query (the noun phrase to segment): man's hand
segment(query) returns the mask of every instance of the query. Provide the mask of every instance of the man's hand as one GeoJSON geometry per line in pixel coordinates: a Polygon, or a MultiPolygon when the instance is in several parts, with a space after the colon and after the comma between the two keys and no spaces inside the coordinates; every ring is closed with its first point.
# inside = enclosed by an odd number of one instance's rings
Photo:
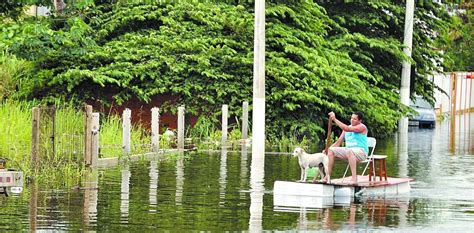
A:
{"type": "Polygon", "coordinates": [[[329,115],[329,117],[333,122],[336,118],[336,117],[335,113],[331,111],[328,115],[329,115]]]}

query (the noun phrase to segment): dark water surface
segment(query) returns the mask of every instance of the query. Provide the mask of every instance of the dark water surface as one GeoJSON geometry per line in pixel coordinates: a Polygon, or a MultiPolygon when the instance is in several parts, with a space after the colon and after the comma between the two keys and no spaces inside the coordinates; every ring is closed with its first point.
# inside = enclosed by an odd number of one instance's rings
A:
{"type": "MultiPolygon", "coordinates": [[[[67,231],[180,231],[197,230],[201,231],[322,230],[353,230],[396,231],[473,232],[474,226],[474,126],[474,113],[469,118],[459,117],[452,126],[450,121],[443,121],[434,129],[410,129],[407,135],[395,135],[391,138],[378,141],[376,153],[389,155],[387,163],[390,176],[413,177],[416,181],[412,182],[410,196],[394,198],[363,198],[354,200],[350,203],[326,206],[321,208],[283,208],[274,206],[272,192],[274,180],[296,180],[300,177],[297,160],[286,154],[265,156],[265,161],[252,160],[250,152],[223,151],[214,153],[191,153],[183,155],[162,156],[153,161],[142,161],[92,172],[80,189],[45,189],[40,186],[28,185],[19,196],[0,197],[0,231],[52,230],[67,231]]],[[[340,176],[346,164],[338,161],[334,177],[340,176]]]]}

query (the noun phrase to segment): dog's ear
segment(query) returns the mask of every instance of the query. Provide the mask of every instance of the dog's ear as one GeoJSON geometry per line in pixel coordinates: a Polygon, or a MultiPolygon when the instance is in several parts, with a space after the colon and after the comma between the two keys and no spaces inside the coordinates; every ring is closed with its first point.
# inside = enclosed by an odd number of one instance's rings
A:
{"type": "Polygon", "coordinates": [[[302,149],[298,147],[294,149],[293,155],[296,156],[301,154],[302,150],[302,149]]]}

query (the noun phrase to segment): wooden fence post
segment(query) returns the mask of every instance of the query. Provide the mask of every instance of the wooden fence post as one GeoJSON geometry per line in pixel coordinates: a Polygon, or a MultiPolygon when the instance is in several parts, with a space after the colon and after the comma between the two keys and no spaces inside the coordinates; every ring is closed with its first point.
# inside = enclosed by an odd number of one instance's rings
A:
{"type": "Polygon", "coordinates": [[[92,116],[92,129],[91,134],[92,134],[91,138],[92,142],[91,149],[91,166],[93,167],[97,166],[98,162],[99,153],[100,141],[99,143],[100,137],[100,114],[98,113],[93,113],[92,116]]]}
{"type": "Polygon", "coordinates": [[[228,105],[222,105],[222,135],[221,142],[222,144],[226,142],[227,141],[228,127],[228,105]]]}
{"type": "Polygon", "coordinates": [[[131,110],[127,108],[123,111],[122,119],[123,123],[123,142],[122,146],[123,150],[123,154],[128,155],[131,153],[131,110]]]}
{"type": "Polygon", "coordinates": [[[91,135],[92,129],[92,106],[90,105],[86,105],[85,108],[85,143],[84,150],[85,148],[84,155],[84,161],[85,165],[89,165],[91,164],[92,156],[92,149],[91,151],[92,143],[92,133],[91,135]]]}
{"type": "Polygon", "coordinates": [[[184,121],[185,108],[184,106],[180,106],[179,108],[178,106],[178,148],[179,150],[183,150],[184,148],[184,129],[185,119],[184,121]]]}
{"type": "Polygon", "coordinates": [[[40,142],[39,144],[40,136],[40,123],[39,125],[40,119],[40,109],[37,107],[33,107],[32,110],[32,146],[31,163],[31,167],[36,169],[39,161],[39,148],[40,142]]]}
{"type": "Polygon", "coordinates": [[[159,112],[159,108],[153,107],[151,110],[152,114],[151,125],[152,132],[151,137],[151,141],[152,147],[154,152],[158,152],[159,148],[159,119],[160,115],[159,112]]]}
{"type": "Polygon", "coordinates": [[[242,112],[242,139],[244,140],[248,138],[248,101],[244,101],[243,103],[242,112]]]}

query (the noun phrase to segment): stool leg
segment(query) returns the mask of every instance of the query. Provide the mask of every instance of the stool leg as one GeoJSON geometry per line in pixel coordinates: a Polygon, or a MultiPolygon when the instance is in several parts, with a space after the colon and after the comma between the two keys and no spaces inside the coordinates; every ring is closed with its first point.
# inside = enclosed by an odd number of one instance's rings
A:
{"type": "Polygon", "coordinates": [[[379,178],[381,182],[382,180],[382,171],[383,173],[382,167],[383,161],[379,161],[379,178]]]}
{"type": "Polygon", "coordinates": [[[372,181],[373,167],[373,161],[370,161],[369,164],[369,182],[372,181]]]}
{"type": "Polygon", "coordinates": [[[387,170],[386,163],[386,159],[383,159],[383,163],[384,175],[385,181],[389,180],[387,178],[387,170]]]}

